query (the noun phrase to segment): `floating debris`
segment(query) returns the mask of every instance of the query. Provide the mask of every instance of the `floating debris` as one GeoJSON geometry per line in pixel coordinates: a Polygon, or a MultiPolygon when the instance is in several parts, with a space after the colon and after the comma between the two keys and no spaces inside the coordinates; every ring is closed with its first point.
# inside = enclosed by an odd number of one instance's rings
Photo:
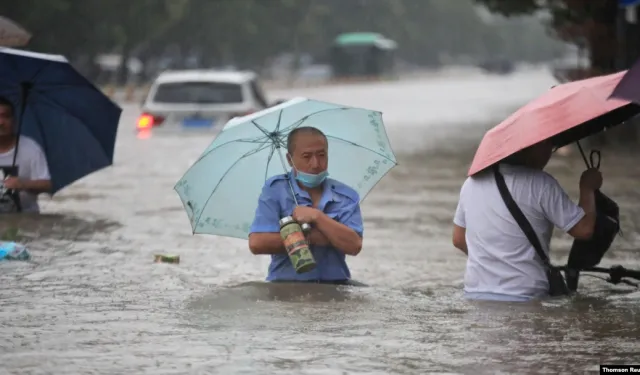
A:
{"type": "Polygon", "coordinates": [[[31,256],[28,250],[24,245],[14,242],[6,242],[0,241],[0,261],[5,260],[10,260],[25,261],[30,260],[31,256]]]}
{"type": "Polygon", "coordinates": [[[178,255],[171,255],[157,254],[156,253],[154,262],[157,263],[162,263],[179,264],[180,262],[180,256],[178,255]]]}

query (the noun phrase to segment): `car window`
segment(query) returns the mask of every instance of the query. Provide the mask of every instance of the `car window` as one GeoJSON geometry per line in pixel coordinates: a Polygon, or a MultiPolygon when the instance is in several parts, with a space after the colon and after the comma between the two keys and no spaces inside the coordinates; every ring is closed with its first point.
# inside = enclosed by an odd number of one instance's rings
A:
{"type": "Polygon", "coordinates": [[[206,104],[226,104],[243,103],[242,87],[238,84],[215,82],[172,82],[159,85],[154,96],[153,101],[157,103],[178,104],[187,104],[191,103],[206,104]]]}
{"type": "Polygon", "coordinates": [[[269,106],[263,92],[260,86],[257,82],[256,80],[252,80],[250,84],[252,93],[253,95],[256,99],[259,104],[265,108],[269,106]]]}

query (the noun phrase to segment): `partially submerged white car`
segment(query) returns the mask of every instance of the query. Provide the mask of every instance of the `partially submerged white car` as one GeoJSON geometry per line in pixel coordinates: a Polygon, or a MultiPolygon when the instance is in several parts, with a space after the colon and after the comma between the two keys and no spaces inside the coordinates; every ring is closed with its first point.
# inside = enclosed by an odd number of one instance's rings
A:
{"type": "Polygon", "coordinates": [[[137,122],[138,131],[159,129],[184,130],[220,130],[228,120],[234,117],[246,115],[270,107],[259,83],[256,73],[247,71],[185,70],[180,71],[168,71],[160,74],[150,88],[146,98],[142,105],[142,112],[137,122]]]}

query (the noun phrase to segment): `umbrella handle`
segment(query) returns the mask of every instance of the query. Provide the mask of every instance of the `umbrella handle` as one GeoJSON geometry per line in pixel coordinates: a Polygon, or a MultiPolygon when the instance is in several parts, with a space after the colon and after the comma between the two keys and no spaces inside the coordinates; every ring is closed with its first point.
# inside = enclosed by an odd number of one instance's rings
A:
{"type": "Polygon", "coordinates": [[[601,160],[601,152],[598,150],[592,150],[590,154],[589,160],[587,160],[586,156],[579,142],[576,142],[577,145],[581,155],[588,169],[589,168],[594,168],[598,169],[600,168],[601,160]]]}

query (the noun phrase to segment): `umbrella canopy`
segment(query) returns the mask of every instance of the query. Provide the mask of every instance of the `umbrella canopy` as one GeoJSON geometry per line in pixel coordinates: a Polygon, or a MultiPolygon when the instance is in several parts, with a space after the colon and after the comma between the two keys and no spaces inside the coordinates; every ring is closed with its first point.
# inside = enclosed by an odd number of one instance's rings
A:
{"type": "Polygon", "coordinates": [[[638,59],[632,67],[626,73],[612,92],[611,97],[636,103],[636,104],[640,104],[640,59],[638,59]]]}
{"type": "Polygon", "coordinates": [[[468,173],[469,177],[519,151],[542,141],[550,139],[558,147],[572,143],[610,127],[619,124],[640,113],[640,107],[625,100],[615,99],[608,99],[625,72],[619,73],[572,82],[556,86],[539,97],[518,110],[498,125],[487,132],[481,141],[468,173]]]}
{"type": "Polygon", "coordinates": [[[175,186],[189,217],[194,233],[202,233],[241,238],[246,239],[258,204],[258,199],[265,181],[273,176],[287,172],[289,168],[285,161],[287,135],[294,129],[303,126],[315,127],[324,133],[328,140],[329,177],[353,187],[363,199],[383,176],[397,164],[386,133],[380,112],[302,98],[297,98],[254,114],[232,119],[213,142],[175,186]]]}
{"type": "Polygon", "coordinates": [[[5,48],[0,48],[0,95],[13,102],[18,113],[17,126],[19,134],[30,137],[41,146],[46,156],[52,180],[53,193],[87,175],[112,164],[118,124],[121,113],[121,109],[73,68],[63,56],[43,54],[5,48]]]}
{"type": "Polygon", "coordinates": [[[19,25],[13,21],[5,17],[0,16],[0,47],[20,47],[24,46],[28,43],[31,38],[31,34],[19,25]]]}

